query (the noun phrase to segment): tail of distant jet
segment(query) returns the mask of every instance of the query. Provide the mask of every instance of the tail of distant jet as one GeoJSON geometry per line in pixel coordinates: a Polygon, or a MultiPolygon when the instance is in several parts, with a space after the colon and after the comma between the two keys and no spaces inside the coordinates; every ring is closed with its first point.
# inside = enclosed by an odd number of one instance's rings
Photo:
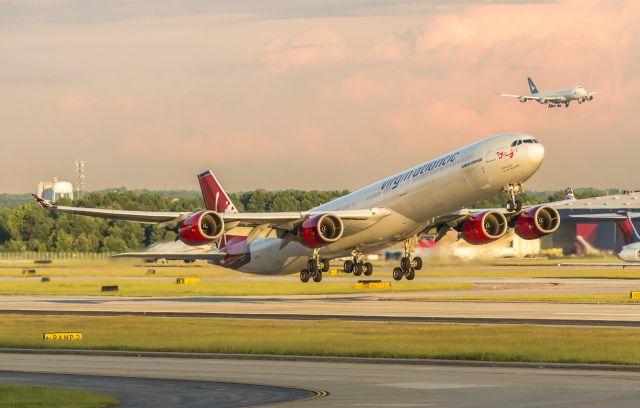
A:
{"type": "Polygon", "coordinates": [[[220,213],[236,213],[238,212],[231,200],[224,190],[219,182],[210,170],[209,170],[198,175],[198,178],[202,193],[205,203],[206,209],[220,213]]]}
{"type": "Polygon", "coordinates": [[[640,236],[634,225],[630,213],[625,213],[627,219],[615,221],[622,234],[624,239],[625,245],[640,242],[640,236]]]}
{"type": "Polygon", "coordinates": [[[536,86],[531,77],[527,77],[530,90],[532,95],[534,94],[538,94],[539,92],[536,86]]]}

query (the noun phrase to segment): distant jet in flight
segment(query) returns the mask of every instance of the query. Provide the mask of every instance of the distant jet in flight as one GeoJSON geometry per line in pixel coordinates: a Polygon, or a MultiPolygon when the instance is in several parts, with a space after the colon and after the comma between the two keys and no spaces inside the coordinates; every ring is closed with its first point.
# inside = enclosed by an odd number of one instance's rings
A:
{"type": "Polygon", "coordinates": [[[530,95],[499,94],[501,96],[514,97],[519,99],[520,103],[524,103],[528,100],[534,100],[542,104],[548,104],[548,108],[559,107],[563,104],[567,107],[572,100],[577,100],[579,104],[584,102],[593,100],[593,96],[596,92],[592,92],[588,93],[582,86],[576,86],[560,90],[544,92],[540,92],[533,81],[532,78],[528,77],[528,82],[531,93],[530,95]]]}

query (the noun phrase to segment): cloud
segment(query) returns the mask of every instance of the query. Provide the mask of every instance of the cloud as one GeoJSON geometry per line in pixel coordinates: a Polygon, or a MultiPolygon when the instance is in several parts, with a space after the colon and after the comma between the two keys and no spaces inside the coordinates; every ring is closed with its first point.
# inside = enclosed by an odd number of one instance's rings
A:
{"type": "Polygon", "coordinates": [[[275,40],[270,42],[264,47],[262,57],[265,64],[276,71],[280,71],[299,66],[332,62],[338,61],[346,57],[348,53],[344,43],[340,35],[326,27],[318,27],[305,32],[298,37],[294,37],[288,40],[275,40]]]}

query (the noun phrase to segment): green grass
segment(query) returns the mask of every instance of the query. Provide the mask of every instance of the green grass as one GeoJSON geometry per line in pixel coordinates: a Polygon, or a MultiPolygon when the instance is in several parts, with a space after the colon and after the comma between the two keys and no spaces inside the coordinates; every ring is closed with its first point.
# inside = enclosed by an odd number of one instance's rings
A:
{"type": "Polygon", "coordinates": [[[50,282],[42,282],[34,280],[24,280],[0,281],[0,295],[75,295],[140,296],[217,296],[264,295],[331,294],[412,291],[447,290],[469,289],[473,287],[473,283],[441,282],[393,282],[391,289],[356,289],[354,280],[346,280],[341,282],[303,283],[296,279],[282,281],[254,280],[225,280],[205,281],[195,284],[176,284],[174,280],[160,279],[135,280],[131,279],[115,279],[105,280],[99,279],[81,280],[52,278],[50,282]],[[102,293],[100,288],[104,285],[119,285],[119,291],[102,293]]]}
{"type": "Polygon", "coordinates": [[[62,388],[0,384],[0,408],[47,408],[54,407],[77,408],[97,408],[114,406],[119,402],[116,398],[108,395],[99,393],[62,388]]]}
{"type": "Polygon", "coordinates": [[[514,325],[422,324],[353,322],[332,320],[316,321],[299,321],[191,318],[43,316],[5,315],[0,333],[0,347],[19,348],[55,348],[201,352],[210,353],[228,353],[384,357],[393,358],[425,358],[494,361],[640,364],[640,329],[514,325]],[[44,341],[41,334],[46,331],[80,331],[85,334],[82,342],[44,341]]]}
{"type": "Polygon", "coordinates": [[[631,299],[628,291],[624,293],[573,293],[551,294],[515,294],[493,295],[465,295],[443,296],[430,296],[410,297],[387,299],[390,300],[426,301],[435,300],[443,300],[484,301],[538,302],[579,303],[640,303],[640,299],[631,299]]]}
{"type": "MultiPolygon", "coordinates": [[[[174,261],[167,264],[146,264],[138,260],[126,259],[110,259],[106,260],[57,260],[50,264],[38,264],[28,261],[0,261],[0,277],[14,277],[23,276],[22,269],[36,269],[37,276],[60,277],[138,277],[149,276],[168,277],[187,276],[210,277],[239,277],[260,279],[259,276],[247,274],[200,262],[189,264],[174,261]],[[149,269],[156,270],[152,276],[147,273],[149,269]]],[[[436,277],[514,277],[599,278],[617,278],[640,279],[640,268],[629,267],[625,269],[618,267],[558,267],[557,263],[570,262],[618,262],[613,258],[592,258],[578,259],[571,257],[560,259],[511,259],[494,261],[493,265],[485,261],[461,262],[444,261],[436,259],[425,260],[424,268],[417,272],[417,276],[436,277]],[[528,266],[545,266],[542,268],[525,268],[528,266]]],[[[373,263],[376,269],[373,277],[389,277],[397,262],[382,261],[373,263]]],[[[337,261],[332,263],[332,268],[341,268],[341,262],[337,261]]]]}

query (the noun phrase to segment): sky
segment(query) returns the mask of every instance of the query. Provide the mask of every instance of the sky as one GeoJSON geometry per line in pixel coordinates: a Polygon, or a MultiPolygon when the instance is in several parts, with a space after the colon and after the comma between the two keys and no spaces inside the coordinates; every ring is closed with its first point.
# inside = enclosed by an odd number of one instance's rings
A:
{"type": "Polygon", "coordinates": [[[533,190],[561,189],[566,186],[640,188],[637,169],[640,95],[640,1],[565,1],[269,0],[135,0],[0,0],[0,192],[32,192],[38,181],[55,177],[75,181],[74,160],[86,160],[87,190],[120,187],[158,189],[197,189],[196,174],[211,168],[229,192],[256,189],[355,189],[495,133],[516,131],[534,134],[546,147],[546,157],[541,169],[524,187],[533,190]],[[554,109],[497,96],[499,92],[528,93],[526,76],[532,76],[541,91],[579,85],[597,92],[592,103],[554,109]]]}

